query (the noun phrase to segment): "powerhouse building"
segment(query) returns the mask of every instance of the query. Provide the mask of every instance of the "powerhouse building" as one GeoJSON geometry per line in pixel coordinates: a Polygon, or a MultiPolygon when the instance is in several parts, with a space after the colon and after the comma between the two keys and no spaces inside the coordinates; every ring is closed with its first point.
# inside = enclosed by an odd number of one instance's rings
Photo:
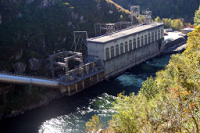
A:
{"type": "Polygon", "coordinates": [[[129,28],[118,31],[112,33],[97,37],[88,39],[87,41],[88,51],[88,55],[93,57],[97,59],[103,60],[104,66],[104,77],[107,78],[111,77],[116,76],[128,69],[142,62],[154,57],[159,54],[162,50],[163,48],[164,32],[163,33],[164,29],[163,23],[149,23],[151,24],[146,24],[134,26],[129,28]]]}

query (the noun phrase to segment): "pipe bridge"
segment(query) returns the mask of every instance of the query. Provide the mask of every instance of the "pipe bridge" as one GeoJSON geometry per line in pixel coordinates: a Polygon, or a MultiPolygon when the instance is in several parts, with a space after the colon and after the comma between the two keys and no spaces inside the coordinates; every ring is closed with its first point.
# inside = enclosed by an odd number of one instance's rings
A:
{"type": "Polygon", "coordinates": [[[0,73],[0,82],[5,83],[22,84],[26,85],[30,85],[41,86],[51,88],[60,89],[61,92],[64,93],[69,96],[79,92],[84,89],[93,85],[103,80],[104,78],[104,70],[103,61],[99,60],[94,60],[85,64],[83,63],[82,54],[82,53],[68,51],[64,51],[50,56],[49,61],[50,59],[50,63],[52,74],[53,79],[48,79],[36,77],[19,75],[15,75],[6,73],[0,73]],[[74,69],[69,70],[69,60],[74,60],[79,62],[79,64],[77,67],[76,65],[74,69]],[[61,69],[63,74],[59,73],[60,72],[59,70],[61,69]],[[55,71],[59,71],[58,73],[55,71]]]}

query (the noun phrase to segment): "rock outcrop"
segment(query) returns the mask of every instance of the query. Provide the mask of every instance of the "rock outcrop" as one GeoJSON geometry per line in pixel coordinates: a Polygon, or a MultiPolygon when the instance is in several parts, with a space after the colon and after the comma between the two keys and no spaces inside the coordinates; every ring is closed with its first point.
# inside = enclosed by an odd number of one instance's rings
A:
{"type": "Polygon", "coordinates": [[[23,54],[23,50],[21,48],[21,51],[15,55],[15,60],[17,60],[21,58],[23,54]]]}
{"type": "Polygon", "coordinates": [[[18,62],[14,64],[14,72],[20,74],[24,73],[26,70],[26,64],[22,62],[18,62]]]}
{"type": "Polygon", "coordinates": [[[35,58],[31,58],[30,60],[29,58],[29,64],[30,70],[35,71],[39,70],[41,66],[41,60],[35,58]]]}
{"type": "Polygon", "coordinates": [[[42,0],[40,7],[43,8],[47,7],[55,3],[55,0],[42,0]]]}

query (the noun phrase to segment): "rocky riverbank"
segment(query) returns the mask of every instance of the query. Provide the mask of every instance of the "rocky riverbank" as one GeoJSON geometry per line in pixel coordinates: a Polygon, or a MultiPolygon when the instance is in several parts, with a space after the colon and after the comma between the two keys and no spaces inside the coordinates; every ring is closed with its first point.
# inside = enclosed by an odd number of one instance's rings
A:
{"type": "Polygon", "coordinates": [[[165,50],[160,54],[162,55],[169,54],[173,54],[183,52],[186,48],[186,44],[182,43],[175,45],[171,47],[166,50],[165,50]]]}
{"type": "Polygon", "coordinates": [[[63,94],[62,94],[58,91],[55,91],[48,93],[42,96],[42,98],[37,102],[33,102],[28,105],[22,107],[22,108],[10,111],[10,113],[0,112],[0,120],[6,118],[12,117],[22,114],[24,114],[24,112],[32,110],[43,106],[47,105],[52,101],[56,99],[58,99],[62,97],[63,96],[65,95],[63,94]]]}

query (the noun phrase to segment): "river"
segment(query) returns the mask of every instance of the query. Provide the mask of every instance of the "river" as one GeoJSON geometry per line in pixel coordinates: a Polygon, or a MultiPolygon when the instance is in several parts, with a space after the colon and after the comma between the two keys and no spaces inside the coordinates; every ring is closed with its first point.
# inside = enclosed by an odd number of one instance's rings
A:
{"type": "Polygon", "coordinates": [[[143,63],[127,71],[122,75],[112,79],[108,81],[104,81],[93,86],[77,94],[70,97],[65,96],[57,100],[55,100],[48,105],[39,108],[31,111],[26,112],[22,115],[0,121],[0,132],[3,133],[85,133],[85,125],[88,120],[95,114],[99,115],[100,121],[103,125],[107,125],[107,121],[111,119],[114,112],[110,107],[115,100],[118,93],[125,91],[127,95],[132,92],[137,93],[141,86],[143,81],[145,81],[147,77],[151,76],[155,76],[155,74],[158,70],[162,69],[167,65],[171,55],[164,55],[153,59],[143,63]]]}

